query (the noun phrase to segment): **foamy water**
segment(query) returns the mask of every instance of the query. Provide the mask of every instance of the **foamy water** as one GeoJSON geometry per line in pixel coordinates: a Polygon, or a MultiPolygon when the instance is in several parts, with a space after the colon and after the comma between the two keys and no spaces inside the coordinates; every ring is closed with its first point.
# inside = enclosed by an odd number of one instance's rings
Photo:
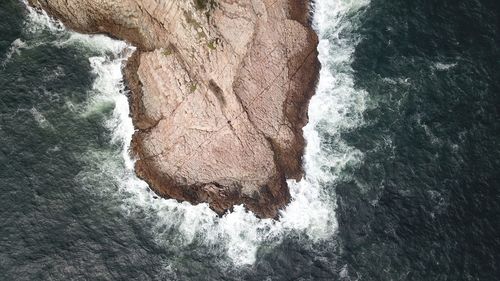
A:
{"type": "Polygon", "coordinates": [[[26,48],[26,43],[20,39],[18,38],[11,43],[10,47],[5,56],[3,60],[0,64],[1,67],[5,67],[5,66],[10,60],[14,55],[19,55],[22,49],[26,48]]]}
{"type": "MultiPolygon", "coordinates": [[[[133,170],[134,160],[130,158],[129,149],[131,137],[134,131],[129,111],[121,70],[123,63],[133,50],[128,44],[102,36],[81,35],[65,30],[62,24],[49,18],[45,13],[39,13],[31,9],[28,20],[29,32],[39,32],[41,28],[57,33],[70,34],[53,43],[61,47],[70,46],[88,48],[102,55],[89,57],[89,62],[96,77],[86,106],[80,114],[89,114],[110,103],[114,104],[113,116],[105,123],[113,135],[112,142],[121,145],[121,158],[110,157],[91,151],[85,155],[90,165],[99,166],[100,176],[113,177],[119,188],[111,196],[117,197],[124,215],[133,216],[137,213],[145,213],[155,226],[151,229],[159,244],[171,241],[172,229],[176,234],[177,247],[183,247],[198,239],[215,250],[223,249],[234,264],[242,265],[255,263],[258,248],[262,245],[278,244],[287,234],[300,233],[303,240],[318,241],[330,238],[336,231],[334,184],[342,175],[343,168],[347,165],[355,165],[362,160],[362,154],[342,142],[340,132],[355,128],[362,123],[362,113],[365,108],[366,92],[354,90],[351,63],[351,59],[357,39],[353,34],[349,15],[357,12],[368,1],[343,1],[321,0],[315,4],[314,25],[321,40],[319,49],[322,68],[316,95],[312,98],[309,109],[310,122],[304,129],[307,145],[304,157],[306,176],[301,182],[288,181],[292,198],[291,203],[281,212],[279,221],[257,218],[240,206],[235,207],[235,211],[220,218],[204,204],[194,206],[186,202],[180,203],[174,200],[156,199],[145,183],[136,177],[133,170]],[[336,149],[326,148],[322,143],[327,133],[330,141],[336,149]]],[[[95,170],[82,171],[81,179],[96,177],[95,170]]],[[[95,192],[99,192],[102,187],[95,187],[95,192]]]]}

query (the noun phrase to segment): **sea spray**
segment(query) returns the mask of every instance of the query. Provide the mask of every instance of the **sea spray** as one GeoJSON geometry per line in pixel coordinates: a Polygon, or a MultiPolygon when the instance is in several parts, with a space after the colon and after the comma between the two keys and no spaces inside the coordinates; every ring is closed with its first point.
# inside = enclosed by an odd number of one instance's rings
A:
{"type": "Polygon", "coordinates": [[[365,93],[354,89],[350,62],[357,39],[350,34],[352,30],[351,18],[366,1],[337,1],[323,0],[315,3],[314,24],[321,40],[319,48],[321,62],[323,66],[317,92],[311,101],[309,109],[310,122],[304,129],[307,146],[304,158],[306,177],[301,182],[288,181],[293,201],[280,213],[280,220],[259,219],[239,205],[232,212],[220,218],[205,204],[193,205],[173,200],[158,199],[149,189],[146,183],[137,178],[133,170],[134,161],[130,157],[130,141],[134,130],[131,119],[121,71],[124,62],[133,49],[123,42],[110,39],[101,35],[82,35],[65,30],[62,24],[50,18],[44,13],[29,8],[32,27],[27,29],[31,32],[48,31],[61,35],[53,43],[60,47],[88,48],[99,55],[89,56],[89,62],[93,72],[96,76],[93,87],[89,92],[88,105],[82,110],[82,116],[92,114],[111,103],[114,111],[106,123],[112,134],[111,145],[120,149],[90,151],[82,156],[88,163],[89,170],[80,172],[80,178],[90,191],[113,197],[114,202],[120,202],[120,207],[125,215],[145,214],[146,218],[152,222],[151,232],[155,234],[158,243],[181,248],[200,241],[214,251],[224,250],[232,263],[239,265],[254,264],[258,248],[263,245],[276,245],[289,234],[299,234],[308,241],[318,241],[332,237],[336,230],[334,182],[339,179],[345,166],[355,164],[362,159],[362,155],[342,141],[341,132],[354,128],[362,122],[362,115],[365,105],[365,93]],[[327,135],[333,137],[334,149],[328,149],[323,143],[327,135]],[[97,183],[112,178],[115,184],[103,187],[97,183]]]}
{"type": "Polygon", "coordinates": [[[358,41],[353,31],[356,25],[352,21],[361,8],[367,5],[369,1],[335,1],[321,0],[315,2],[313,9],[314,13],[313,24],[320,40],[318,48],[320,61],[322,66],[316,92],[309,104],[309,122],[304,128],[304,133],[307,143],[304,157],[306,177],[300,182],[288,181],[293,200],[281,215],[282,224],[289,229],[298,230],[305,230],[310,239],[325,239],[334,233],[337,227],[337,223],[334,210],[336,205],[335,200],[334,183],[344,175],[343,170],[347,165],[357,165],[362,159],[362,154],[357,150],[349,146],[343,141],[341,133],[360,126],[363,121],[362,114],[366,106],[367,92],[353,88],[354,84],[351,65],[353,52],[358,41]],[[324,145],[327,140],[329,145],[324,145]]]}

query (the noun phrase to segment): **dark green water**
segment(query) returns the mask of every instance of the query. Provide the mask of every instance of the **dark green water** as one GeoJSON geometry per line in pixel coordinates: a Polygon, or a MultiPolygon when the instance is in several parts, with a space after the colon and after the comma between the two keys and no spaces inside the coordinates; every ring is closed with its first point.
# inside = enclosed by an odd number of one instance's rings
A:
{"type": "Polygon", "coordinates": [[[381,0],[344,2],[333,0],[318,1],[318,26],[323,43],[322,61],[324,69],[316,100],[311,103],[311,127],[305,131],[308,142],[315,143],[312,132],[317,132],[319,152],[309,148],[307,156],[309,179],[319,187],[318,195],[303,195],[301,187],[293,192],[299,203],[286,211],[282,222],[275,224],[257,221],[242,212],[219,220],[203,207],[151,199],[145,186],[131,175],[128,160],[122,157],[123,145],[127,143],[127,125],[116,112],[123,112],[125,92],[118,78],[121,44],[104,39],[89,40],[33,18],[17,0],[2,0],[0,9],[0,280],[499,280],[500,272],[500,5],[497,1],[397,1],[381,0]]]}
{"type": "Polygon", "coordinates": [[[118,279],[122,277],[145,278],[157,272],[145,268],[160,268],[160,258],[151,259],[149,253],[157,251],[140,229],[144,226],[132,220],[124,221],[112,207],[100,197],[82,189],[77,177],[84,167],[81,156],[91,149],[99,150],[109,146],[110,135],[102,124],[112,108],[106,108],[82,118],[71,105],[79,106],[85,103],[94,78],[91,74],[86,51],[71,47],[59,48],[52,44],[59,36],[45,30],[33,36],[23,30],[24,9],[17,1],[3,1],[0,5],[0,51],[2,58],[13,41],[20,37],[30,47],[22,50],[20,55],[14,55],[0,71],[0,232],[0,280],[68,280],[72,279],[93,280],[118,279]],[[131,240],[141,240],[141,245],[128,242],[131,240]]]}
{"type": "Polygon", "coordinates": [[[356,86],[368,90],[373,108],[365,111],[365,125],[347,134],[346,139],[365,154],[364,164],[354,171],[354,181],[340,184],[337,188],[339,199],[340,239],[345,250],[345,261],[362,279],[375,280],[498,280],[500,276],[500,1],[387,1],[373,0],[362,18],[359,32],[364,39],[357,45],[353,66],[356,72],[356,86]]]}

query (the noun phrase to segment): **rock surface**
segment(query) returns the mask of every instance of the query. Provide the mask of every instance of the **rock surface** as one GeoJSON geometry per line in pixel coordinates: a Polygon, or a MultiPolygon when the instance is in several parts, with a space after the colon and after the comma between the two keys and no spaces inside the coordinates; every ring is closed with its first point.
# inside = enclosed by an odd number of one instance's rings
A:
{"type": "Polygon", "coordinates": [[[129,60],[124,70],[126,80],[131,91],[130,102],[132,117],[136,131],[133,138],[133,152],[137,158],[136,172],[160,196],[197,203],[208,202],[211,208],[221,215],[236,204],[243,204],[260,217],[277,217],[279,209],[289,202],[290,197],[285,178],[301,179],[303,173],[301,162],[304,146],[302,128],[307,122],[307,104],[314,91],[319,69],[317,54],[317,37],[308,24],[309,14],[309,0],[55,0],[30,0],[30,4],[44,9],[76,31],[88,33],[104,33],[129,41],[138,48],[129,60]]]}

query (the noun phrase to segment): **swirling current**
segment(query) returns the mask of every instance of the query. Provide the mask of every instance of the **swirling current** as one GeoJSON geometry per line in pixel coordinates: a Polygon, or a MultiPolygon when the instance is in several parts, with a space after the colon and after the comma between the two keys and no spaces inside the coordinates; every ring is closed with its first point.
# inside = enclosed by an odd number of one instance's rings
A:
{"type": "Polygon", "coordinates": [[[133,49],[129,44],[99,35],[90,36],[74,33],[42,12],[33,10],[20,0],[1,0],[0,5],[0,280],[434,280],[500,280],[500,2],[493,0],[399,0],[316,0],[313,4],[313,25],[320,38],[319,50],[322,67],[316,93],[309,106],[310,123],[303,129],[307,144],[304,160],[306,176],[301,182],[288,181],[293,200],[281,213],[279,221],[260,220],[240,207],[220,219],[204,204],[196,206],[158,198],[151,193],[145,183],[135,177],[128,149],[133,130],[121,68],[133,49]]]}

